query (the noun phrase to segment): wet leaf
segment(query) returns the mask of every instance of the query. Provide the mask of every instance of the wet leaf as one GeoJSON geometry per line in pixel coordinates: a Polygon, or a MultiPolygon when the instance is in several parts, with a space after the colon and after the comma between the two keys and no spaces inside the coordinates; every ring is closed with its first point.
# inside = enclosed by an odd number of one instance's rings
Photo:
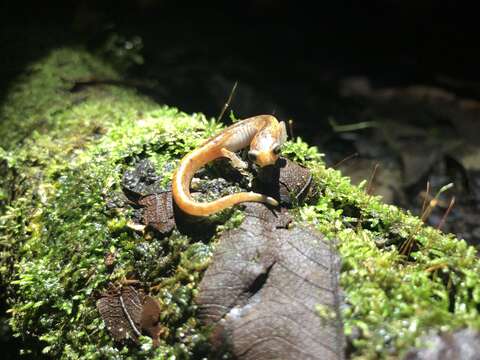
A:
{"type": "Polygon", "coordinates": [[[237,359],[344,359],[344,336],[339,312],[341,297],[338,281],[339,273],[339,259],[330,242],[326,240],[317,232],[301,227],[286,228],[280,227],[286,214],[276,215],[262,204],[247,207],[245,220],[239,228],[225,233],[221,238],[212,262],[199,287],[199,294],[196,301],[199,306],[199,318],[207,325],[213,326],[212,345],[218,351],[229,350],[237,359]],[[323,318],[317,313],[320,304],[330,316],[323,318]]]}
{"type": "Polygon", "coordinates": [[[153,346],[156,347],[158,346],[158,338],[162,332],[163,328],[160,322],[160,318],[161,310],[160,305],[157,299],[151,296],[146,296],[144,301],[142,310],[140,323],[142,328],[153,340],[153,346]]]}
{"type": "Polygon", "coordinates": [[[170,191],[148,195],[142,198],[138,202],[138,204],[145,207],[143,215],[143,222],[144,224],[162,234],[166,234],[170,232],[174,229],[175,225],[174,215],[172,201],[172,195],[170,191]]]}
{"type": "Polygon", "coordinates": [[[106,325],[107,329],[116,342],[132,341],[136,344],[139,344],[139,338],[141,335],[141,328],[140,324],[142,311],[142,304],[145,297],[143,291],[135,289],[133,286],[126,286],[117,291],[108,293],[97,300],[97,308],[101,315],[106,325]]]}

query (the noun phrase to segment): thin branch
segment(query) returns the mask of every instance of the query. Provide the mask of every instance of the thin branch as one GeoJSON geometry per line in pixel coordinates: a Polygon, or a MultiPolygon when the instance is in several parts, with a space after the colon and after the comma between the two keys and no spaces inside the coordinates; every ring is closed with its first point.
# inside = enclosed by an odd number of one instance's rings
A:
{"type": "Polygon", "coordinates": [[[347,161],[353,158],[358,156],[360,154],[357,152],[354,153],[346,157],[338,162],[331,167],[335,169],[337,168],[342,164],[347,161]]]}
{"type": "Polygon", "coordinates": [[[293,121],[294,120],[290,119],[288,121],[288,126],[290,135],[290,139],[294,139],[293,125],[293,121]]]}
{"type": "Polygon", "coordinates": [[[430,187],[430,183],[431,182],[427,181],[426,191],[423,202],[422,207],[421,215],[422,214],[423,214],[425,210],[427,202],[429,197],[430,187]]]}
{"type": "Polygon", "coordinates": [[[220,122],[225,112],[228,108],[229,107],[234,95],[236,89],[238,84],[238,82],[236,81],[233,86],[228,98],[221,111],[218,117],[217,116],[217,121],[219,121],[220,122]]]}
{"type": "Polygon", "coordinates": [[[374,179],[376,175],[379,165],[380,164],[376,163],[369,179],[366,193],[369,195],[371,194],[372,187],[374,179]]]}
{"type": "Polygon", "coordinates": [[[455,203],[455,197],[453,196],[448,207],[441,220],[437,228],[438,229],[440,230],[443,226],[447,218],[453,207],[455,203]]]}
{"type": "Polygon", "coordinates": [[[349,124],[339,125],[333,118],[329,118],[329,123],[332,128],[334,132],[348,132],[362,130],[370,128],[379,127],[379,123],[376,121],[367,121],[349,124]]]}

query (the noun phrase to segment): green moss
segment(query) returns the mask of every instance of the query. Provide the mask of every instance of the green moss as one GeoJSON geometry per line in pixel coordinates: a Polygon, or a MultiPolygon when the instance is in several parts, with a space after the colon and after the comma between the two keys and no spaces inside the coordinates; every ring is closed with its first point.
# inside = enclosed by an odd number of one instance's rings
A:
{"type": "Polygon", "coordinates": [[[420,219],[391,205],[382,204],[380,198],[368,196],[361,188],[350,185],[350,181],[339,172],[317,164],[313,166],[315,178],[324,193],[317,204],[299,209],[301,219],[313,223],[330,238],[339,240],[339,249],[343,263],[341,277],[341,285],[345,292],[346,307],[343,313],[346,334],[354,336],[355,357],[370,358],[397,358],[411,346],[420,345],[420,337],[431,330],[449,331],[468,326],[480,329],[480,299],[478,295],[480,265],[474,248],[450,235],[446,235],[432,228],[424,226],[420,219]],[[416,249],[407,256],[398,251],[407,240],[416,242],[416,249]]]}
{"type": "MultiPolygon", "coordinates": [[[[42,352],[56,358],[193,358],[208,354],[205,336],[196,319],[193,299],[203,271],[208,265],[218,234],[240,224],[243,214],[239,209],[224,213],[215,218],[219,225],[212,239],[197,242],[176,231],[162,239],[139,235],[128,226],[131,212],[128,208],[107,209],[106,203],[111,195],[120,192],[121,175],[140,159],[149,158],[161,173],[163,185],[167,186],[175,165],[182,155],[219,130],[221,125],[200,115],[187,115],[169,107],[161,107],[130,90],[111,86],[91,86],[76,92],[70,92],[76,80],[95,78],[119,78],[109,67],[81,50],[57,50],[30,68],[11,90],[0,112],[5,121],[0,129],[0,210],[0,281],[6,291],[0,297],[9,304],[9,321],[14,333],[24,339],[24,352],[42,352]],[[159,349],[152,349],[150,338],[143,338],[140,348],[115,347],[95,307],[95,295],[106,288],[107,284],[125,278],[136,278],[152,288],[161,303],[164,331],[159,349]],[[105,266],[105,254],[116,254],[113,271],[105,266]]],[[[480,270],[474,249],[453,237],[424,226],[418,218],[367,195],[361,187],[355,187],[337,171],[325,168],[317,151],[298,139],[285,145],[285,154],[311,168],[321,193],[315,203],[296,209],[298,221],[312,223],[329,238],[338,240],[343,262],[341,278],[346,304],[343,314],[346,334],[356,334],[354,357],[396,357],[418,341],[421,335],[432,328],[445,330],[468,326],[480,328],[478,312],[480,301],[480,270]],[[408,258],[397,251],[406,240],[415,240],[416,246],[408,258]]]]}
{"type": "Polygon", "coordinates": [[[1,111],[8,120],[1,133],[10,133],[17,122],[23,126],[7,140],[4,136],[0,158],[8,178],[2,185],[4,193],[0,223],[2,229],[0,267],[2,284],[12,296],[9,313],[11,326],[15,334],[24,338],[27,352],[40,350],[28,348],[29,341],[36,337],[42,341],[42,352],[54,357],[73,358],[98,358],[119,356],[127,352],[136,357],[148,351],[149,356],[187,358],[200,349],[204,338],[193,315],[195,309],[191,300],[201,273],[208,263],[211,251],[209,245],[193,243],[186,237],[175,232],[166,239],[155,241],[141,238],[127,226],[128,210],[108,211],[105,205],[109,194],[120,191],[120,180],[123,172],[140,158],[148,157],[161,169],[167,169],[164,174],[165,185],[169,180],[173,167],[168,165],[198,144],[204,136],[208,136],[213,124],[200,115],[188,116],[170,108],[160,107],[128,90],[107,86],[87,88],[79,93],[68,92],[74,81],[92,77],[117,77],[99,62],[81,51],[59,50],[34,67],[33,71],[14,88],[1,111]],[[109,282],[119,280],[125,277],[135,277],[147,285],[158,285],[158,295],[163,305],[162,320],[169,330],[159,348],[155,350],[144,347],[140,350],[116,349],[107,333],[95,307],[95,294],[105,288],[109,282]],[[111,274],[104,263],[105,254],[116,252],[115,269],[111,274]],[[22,117],[14,112],[16,108],[24,111],[22,117]],[[44,118],[43,122],[40,131],[38,120],[44,118]],[[51,111],[53,105],[59,109],[51,111]]]}

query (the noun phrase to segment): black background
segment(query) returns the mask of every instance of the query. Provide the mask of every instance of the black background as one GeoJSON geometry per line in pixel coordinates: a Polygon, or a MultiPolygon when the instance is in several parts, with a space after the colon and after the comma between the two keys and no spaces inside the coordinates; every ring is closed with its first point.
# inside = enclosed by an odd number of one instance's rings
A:
{"type": "MultiPolygon", "coordinates": [[[[239,81],[238,98],[242,97],[241,85],[249,85],[260,100],[250,107],[235,109],[239,117],[276,111],[275,103],[283,109],[282,116],[293,117],[299,124],[297,134],[309,136],[312,129],[324,127],[326,117],[333,112],[342,112],[332,95],[340,78],[355,75],[367,75],[375,86],[395,86],[413,84],[434,84],[439,75],[471,81],[479,80],[478,20],[472,7],[457,1],[357,1],[305,2],[281,0],[277,1],[232,1],[186,2],[151,0],[137,1],[66,1],[62,2],[24,1],[6,1],[0,6],[1,36],[0,98],[4,95],[9,83],[30,62],[48,53],[50,49],[60,46],[82,44],[91,49],[97,49],[111,33],[116,32],[126,37],[139,36],[143,42],[144,65],[130,69],[126,76],[154,78],[162,91],[148,90],[157,100],[190,112],[203,112],[210,116],[217,115],[229,91],[225,89],[212,89],[210,78],[220,75],[232,82],[239,81]]],[[[463,95],[473,97],[479,94],[468,93],[463,95]]]]}

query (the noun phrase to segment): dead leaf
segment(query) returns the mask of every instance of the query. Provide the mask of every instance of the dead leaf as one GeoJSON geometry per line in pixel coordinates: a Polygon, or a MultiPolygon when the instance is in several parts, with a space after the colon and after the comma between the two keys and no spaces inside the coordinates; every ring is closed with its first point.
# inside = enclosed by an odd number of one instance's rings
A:
{"type": "Polygon", "coordinates": [[[344,359],[345,340],[342,322],[340,317],[341,293],[338,282],[339,274],[339,259],[332,242],[315,231],[297,226],[291,228],[277,227],[277,219],[264,204],[257,204],[246,213],[246,218],[239,228],[227,232],[222,235],[212,261],[201,282],[196,300],[199,307],[198,315],[205,325],[212,326],[213,330],[210,340],[213,348],[220,352],[226,349],[238,360],[270,359],[344,359]],[[319,305],[323,311],[319,314],[319,305]]]}
{"type": "Polygon", "coordinates": [[[141,315],[141,327],[153,340],[153,346],[157,348],[159,341],[159,337],[163,331],[163,327],[160,322],[161,307],[157,299],[151,296],[146,296],[145,299],[141,315]]]}
{"type": "Polygon", "coordinates": [[[111,291],[96,301],[97,308],[105,323],[108,331],[117,342],[133,341],[135,344],[139,344],[139,337],[141,334],[140,320],[141,320],[142,305],[144,297],[143,291],[135,289],[133,286],[126,286],[117,291],[111,291]]]}
{"type": "Polygon", "coordinates": [[[98,300],[96,304],[99,312],[106,325],[107,329],[116,342],[123,343],[130,341],[138,345],[140,336],[145,333],[153,339],[153,346],[156,347],[159,343],[159,337],[162,333],[164,329],[160,322],[161,309],[158,300],[151,296],[145,295],[144,291],[133,286],[123,286],[119,289],[112,288],[98,300]]]}
{"type": "Polygon", "coordinates": [[[175,223],[171,191],[162,192],[153,194],[141,198],[138,202],[139,205],[144,207],[143,222],[146,226],[153,229],[162,234],[167,234],[173,230],[175,226],[175,223]]]}

